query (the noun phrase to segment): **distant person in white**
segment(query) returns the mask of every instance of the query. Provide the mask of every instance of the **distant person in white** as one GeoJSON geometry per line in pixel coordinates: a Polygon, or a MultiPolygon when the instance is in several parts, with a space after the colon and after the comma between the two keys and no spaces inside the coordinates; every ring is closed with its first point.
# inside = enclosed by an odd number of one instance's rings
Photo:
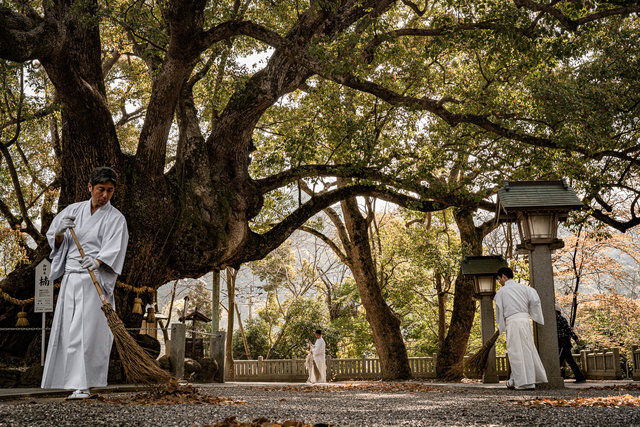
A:
{"type": "Polygon", "coordinates": [[[497,278],[502,287],[496,294],[494,299],[495,303],[497,321],[501,332],[506,331],[506,340],[509,363],[511,368],[511,375],[507,382],[507,388],[524,389],[535,389],[535,383],[547,383],[547,376],[534,343],[529,316],[540,325],[544,324],[544,320],[539,297],[536,291],[531,287],[513,281],[513,271],[507,267],[498,269],[497,278]]]}
{"type": "Polygon", "coordinates": [[[305,364],[309,372],[308,383],[326,383],[326,368],[325,353],[326,345],[324,340],[322,337],[322,331],[318,329],[315,332],[316,338],[316,342],[312,345],[310,341],[307,343],[310,349],[310,353],[307,357],[305,364]]]}
{"type": "Polygon", "coordinates": [[[128,232],[125,217],[109,203],[115,190],[117,175],[111,168],[100,167],[91,172],[88,187],[91,196],[90,200],[72,204],[65,208],[54,219],[47,233],[47,237],[52,250],[51,254],[52,262],[50,279],[54,280],[64,275],[56,305],[41,386],[43,388],[58,388],[75,390],[68,398],[81,399],[90,397],[90,387],[107,386],[108,366],[113,337],[105,316],[101,309],[102,304],[88,271],[94,271],[108,302],[114,307],[113,292],[117,276],[122,271],[128,240],[128,232]],[[69,231],[69,227],[74,229],[86,256],[82,258],[69,231]]]}

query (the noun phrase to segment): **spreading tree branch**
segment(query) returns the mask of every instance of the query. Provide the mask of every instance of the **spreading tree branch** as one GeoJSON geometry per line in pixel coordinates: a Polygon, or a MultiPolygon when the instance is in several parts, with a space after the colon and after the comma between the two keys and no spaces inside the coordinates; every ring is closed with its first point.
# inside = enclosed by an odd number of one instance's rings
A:
{"type": "Polygon", "coordinates": [[[519,7],[524,7],[532,11],[543,12],[553,17],[568,30],[575,31],[582,25],[607,17],[614,16],[624,16],[640,12],[640,6],[636,5],[631,6],[617,7],[596,12],[577,19],[573,19],[567,16],[560,10],[550,5],[540,3],[530,0],[514,0],[514,4],[519,7]]]}
{"type": "Polygon", "coordinates": [[[38,15],[33,9],[29,8],[26,14],[19,13],[5,7],[0,7],[0,58],[6,59],[17,62],[23,62],[35,59],[49,58],[61,49],[64,30],[54,19],[45,19],[38,15]]]}
{"type": "Polygon", "coordinates": [[[609,216],[600,209],[593,209],[592,216],[607,225],[622,232],[625,232],[630,229],[640,224],[640,217],[632,217],[631,219],[624,221],[618,220],[609,216]]]}
{"type": "Polygon", "coordinates": [[[488,115],[483,115],[453,112],[445,108],[445,104],[460,104],[461,102],[449,97],[444,97],[439,100],[426,97],[422,98],[403,95],[374,82],[364,80],[349,74],[338,74],[316,68],[316,73],[327,79],[359,91],[371,94],[394,106],[402,106],[427,111],[437,116],[453,127],[463,123],[471,124],[500,136],[529,145],[560,150],[568,149],[578,153],[589,159],[599,160],[609,156],[640,166],[640,162],[635,156],[631,156],[626,151],[604,150],[593,152],[590,147],[583,147],[575,146],[567,147],[550,138],[541,137],[520,132],[509,128],[499,123],[490,120],[488,115]]]}
{"type": "MultiPolygon", "coordinates": [[[[465,206],[473,208],[480,208],[490,211],[495,211],[495,204],[482,200],[487,194],[470,194],[466,195],[444,188],[428,187],[420,184],[418,179],[402,180],[381,172],[377,168],[346,165],[302,165],[256,181],[260,191],[264,194],[275,189],[288,185],[303,178],[324,176],[329,177],[355,178],[378,182],[382,185],[391,186],[418,194],[420,198],[413,198],[413,200],[432,200],[444,203],[450,202],[459,206],[465,206]]],[[[401,196],[397,191],[389,194],[397,194],[401,196]]]]}
{"type": "Polygon", "coordinates": [[[339,257],[342,263],[349,266],[351,262],[347,256],[338,246],[334,241],[324,234],[314,228],[303,225],[298,229],[313,235],[321,240],[330,247],[335,254],[339,257]]]}
{"type": "Polygon", "coordinates": [[[307,220],[327,207],[347,198],[366,195],[389,201],[413,209],[423,211],[436,211],[448,207],[447,204],[431,201],[427,201],[406,195],[400,194],[381,186],[361,184],[355,184],[336,189],[311,198],[271,229],[263,234],[259,234],[251,232],[244,244],[244,250],[237,252],[242,254],[242,259],[231,259],[226,261],[227,265],[238,265],[245,262],[261,259],[281,244],[289,235],[304,224],[307,220]]]}

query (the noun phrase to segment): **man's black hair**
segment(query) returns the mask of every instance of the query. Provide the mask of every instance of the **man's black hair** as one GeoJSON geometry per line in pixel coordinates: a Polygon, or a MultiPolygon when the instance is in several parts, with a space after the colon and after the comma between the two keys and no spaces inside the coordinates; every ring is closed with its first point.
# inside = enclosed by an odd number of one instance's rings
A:
{"type": "Polygon", "coordinates": [[[507,278],[512,279],[513,279],[514,275],[512,269],[508,267],[501,267],[497,272],[497,276],[505,275],[507,278]]]}
{"type": "Polygon", "coordinates": [[[116,172],[112,169],[108,167],[96,167],[91,173],[89,179],[89,183],[93,186],[99,184],[103,184],[107,182],[110,182],[114,184],[114,186],[117,185],[117,176],[116,172]]]}
{"type": "Polygon", "coordinates": [[[318,328],[315,332],[316,334],[321,335],[322,335],[322,331],[319,329],[318,328]]]}

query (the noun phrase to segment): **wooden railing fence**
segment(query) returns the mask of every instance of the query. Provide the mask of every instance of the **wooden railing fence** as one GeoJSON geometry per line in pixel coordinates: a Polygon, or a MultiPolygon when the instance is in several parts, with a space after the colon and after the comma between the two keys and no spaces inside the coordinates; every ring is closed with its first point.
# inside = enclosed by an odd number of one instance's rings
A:
{"type": "MultiPolygon", "coordinates": [[[[260,356],[257,360],[234,360],[234,381],[248,381],[303,382],[308,378],[303,359],[286,359],[264,360],[260,356]]],[[[618,379],[623,377],[620,362],[620,353],[617,347],[604,352],[584,351],[573,356],[588,379],[618,379]]],[[[373,380],[380,379],[380,367],[378,358],[333,359],[327,356],[327,379],[331,381],[366,380],[373,380]]],[[[410,357],[409,361],[413,376],[417,379],[436,379],[435,368],[436,355],[424,357],[410,357]]],[[[506,355],[496,356],[496,368],[499,378],[503,380],[508,377],[508,359],[506,355]]],[[[634,359],[634,379],[640,380],[640,349],[635,348],[633,353],[634,359]]],[[[467,377],[475,378],[470,372],[465,372],[467,377]]]]}

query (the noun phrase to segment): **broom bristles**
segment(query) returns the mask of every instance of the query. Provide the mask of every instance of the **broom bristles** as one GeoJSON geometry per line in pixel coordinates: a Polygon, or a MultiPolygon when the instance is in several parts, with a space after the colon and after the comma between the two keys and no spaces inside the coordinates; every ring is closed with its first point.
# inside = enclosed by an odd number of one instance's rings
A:
{"type": "Polygon", "coordinates": [[[130,383],[145,384],[167,383],[171,378],[167,372],[161,369],[151,357],[142,349],[131,335],[126,329],[122,321],[109,304],[103,304],[102,309],[107,319],[108,324],[114,336],[114,340],[123,365],[126,378],[130,383]]]}
{"type": "Polygon", "coordinates": [[[476,374],[482,375],[485,371],[488,359],[489,354],[491,349],[497,340],[500,334],[498,329],[487,341],[480,349],[480,350],[470,357],[466,362],[467,369],[476,374]]]}

